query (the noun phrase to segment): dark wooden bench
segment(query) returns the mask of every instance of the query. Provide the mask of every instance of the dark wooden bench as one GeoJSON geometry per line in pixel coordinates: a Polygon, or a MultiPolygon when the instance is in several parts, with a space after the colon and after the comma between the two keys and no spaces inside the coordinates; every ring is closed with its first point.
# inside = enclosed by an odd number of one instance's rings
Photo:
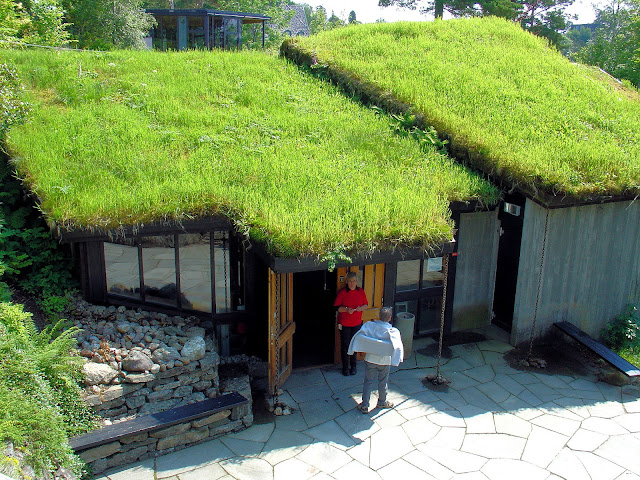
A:
{"type": "Polygon", "coordinates": [[[174,408],[158,413],[143,416],[111,425],[74,437],[69,440],[70,445],[76,453],[115,441],[127,436],[164,429],[174,425],[191,421],[223,411],[247,404],[248,400],[238,392],[233,392],[192,404],[174,408]]]}
{"type": "Polygon", "coordinates": [[[557,322],[554,325],[566,334],[596,353],[606,361],[630,377],[640,376],[640,370],[635,366],[624,359],[611,350],[594,339],[573,324],[566,322],[557,322]]]}

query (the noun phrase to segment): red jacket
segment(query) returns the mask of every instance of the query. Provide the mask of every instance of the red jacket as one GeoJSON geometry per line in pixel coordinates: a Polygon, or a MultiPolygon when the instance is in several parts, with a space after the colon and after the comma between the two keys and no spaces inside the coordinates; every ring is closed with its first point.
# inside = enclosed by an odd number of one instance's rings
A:
{"type": "MultiPolygon", "coordinates": [[[[339,291],[334,302],[334,306],[338,307],[342,306],[350,308],[356,308],[364,305],[368,305],[368,301],[365,293],[363,289],[357,286],[354,290],[349,290],[347,286],[339,291]]],[[[362,312],[358,311],[351,314],[347,312],[338,312],[338,322],[345,327],[350,327],[357,326],[362,324],[362,312]]]]}

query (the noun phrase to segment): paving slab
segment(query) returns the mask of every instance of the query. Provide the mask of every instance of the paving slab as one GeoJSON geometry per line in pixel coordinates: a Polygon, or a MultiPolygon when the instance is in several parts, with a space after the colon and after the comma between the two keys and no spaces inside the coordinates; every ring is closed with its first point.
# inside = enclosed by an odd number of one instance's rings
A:
{"type": "Polygon", "coordinates": [[[520,459],[526,444],[526,439],[509,435],[508,434],[467,434],[464,439],[461,449],[462,451],[478,455],[487,458],[520,459]]]}
{"type": "Polygon", "coordinates": [[[513,376],[504,374],[496,374],[494,381],[498,385],[511,394],[516,396],[526,389],[524,385],[523,385],[513,378],[513,376]]]}
{"type": "Polygon", "coordinates": [[[630,396],[625,395],[623,398],[623,407],[627,413],[640,413],[640,399],[630,396]]]}
{"type": "Polygon", "coordinates": [[[568,441],[569,437],[534,425],[530,434],[527,440],[521,459],[534,465],[544,468],[548,466],[564,447],[568,441]]]}
{"type": "Polygon", "coordinates": [[[335,402],[341,407],[344,412],[348,411],[354,408],[361,402],[362,390],[362,385],[351,387],[340,392],[334,393],[332,397],[335,402]]]}
{"type": "Polygon", "coordinates": [[[460,412],[456,411],[439,411],[435,413],[428,415],[427,419],[436,425],[443,427],[454,427],[465,428],[466,424],[460,412]]]}
{"type": "Polygon", "coordinates": [[[268,441],[275,428],[275,424],[270,422],[271,423],[259,424],[255,424],[248,428],[244,430],[238,432],[227,434],[226,437],[231,438],[235,438],[243,440],[247,440],[257,442],[264,442],[268,441]]]}
{"type": "Polygon", "coordinates": [[[357,410],[351,410],[336,418],[336,421],[345,432],[352,437],[362,441],[368,438],[376,432],[380,430],[380,428],[368,415],[364,415],[357,410]]]}
{"type": "Polygon", "coordinates": [[[466,424],[466,434],[475,433],[496,433],[496,429],[494,421],[494,417],[492,412],[486,412],[485,410],[469,405],[457,408],[462,416],[466,424]]]}
{"type": "Polygon", "coordinates": [[[528,405],[534,407],[541,405],[545,402],[542,399],[531,391],[527,389],[521,393],[516,397],[528,405]]]}
{"type": "Polygon", "coordinates": [[[322,442],[316,442],[307,447],[304,451],[296,456],[299,460],[320,470],[325,473],[330,474],[352,461],[352,457],[343,451],[328,443],[322,442]]]}
{"type": "Polygon", "coordinates": [[[294,370],[282,386],[283,389],[293,389],[308,386],[326,384],[324,376],[321,369],[315,368],[309,368],[311,369],[298,370],[294,370]]]}
{"type": "Polygon", "coordinates": [[[300,410],[305,421],[309,427],[312,427],[333,419],[344,413],[344,412],[337,402],[331,398],[313,400],[302,403],[299,404],[300,410]]]}
{"type": "Polygon", "coordinates": [[[289,415],[284,415],[275,417],[275,421],[276,429],[280,430],[303,431],[309,428],[309,426],[306,422],[302,414],[299,410],[295,410],[289,415]]]}
{"type": "Polygon", "coordinates": [[[465,437],[465,428],[443,427],[432,439],[416,447],[419,449],[434,447],[446,448],[455,450],[459,450],[461,447],[465,437]]]}
{"type": "Polygon", "coordinates": [[[586,405],[592,417],[611,418],[615,417],[622,414],[626,413],[623,407],[620,402],[606,401],[608,402],[602,402],[596,403],[592,405],[586,405]]]}
{"type": "Polygon", "coordinates": [[[320,472],[318,468],[307,464],[297,458],[291,458],[280,463],[275,466],[273,476],[274,480],[290,480],[294,479],[299,480],[308,480],[316,474],[320,472]]]}
{"type": "MultiPolygon", "coordinates": [[[[485,363],[494,366],[501,365],[505,365],[504,354],[505,353],[501,353],[492,351],[484,351],[483,349],[482,353],[485,360],[485,363]]],[[[503,371],[500,373],[508,373],[503,371]]],[[[510,369],[514,371],[516,370],[510,369]]]]}
{"type": "Polygon", "coordinates": [[[487,458],[455,449],[445,448],[431,445],[427,447],[423,446],[417,447],[420,452],[430,457],[434,460],[453,472],[457,475],[464,473],[477,471],[481,469],[483,465],[487,462],[487,458]]]}
{"type": "Polygon", "coordinates": [[[448,373],[455,372],[461,372],[472,368],[479,365],[473,365],[465,359],[461,357],[455,357],[440,368],[444,376],[447,376],[448,373]]]}
{"type": "Polygon", "coordinates": [[[555,415],[544,414],[531,420],[532,424],[561,434],[570,437],[577,431],[581,424],[580,421],[572,420],[555,415]]]}
{"type": "Polygon", "coordinates": [[[634,413],[630,414],[623,414],[613,418],[614,421],[630,432],[635,433],[640,432],[640,413],[634,413]]]}
{"type": "Polygon", "coordinates": [[[575,451],[581,451],[592,452],[605,442],[609,438],[607,435],[580,428],[582,429],[577,430],[568,442],[566,446],[575,451]]]}
{"type": "Polygon", "coordinates": [[[485,360],[482,353],[475,343],[465,344],[453,346],[449,347],[454,353],[462,358],[472,367],[476,367],[485,365],[485,360]]]}
{"type": "MultiPolygon", "coordinates": [[[[548,402],[538,406],[538,409],[544,413],[555,416],[574,421],[580,422],[585,418],[582,416],[572,412],[568,409],[560,405],[555,401],[552,402],[548,402]]],[[[561,401],[563,399],[557,399],[561,401]]]]}
{"type": "Polygon", "coordinates": [[[597,385],[593,382],[583,378],[578,378],[568,384],[573,389],[585,391],[590,391],[599,392],[597,385]]]}
{"type": "Polygon", "coordinates": [[[503,411],[503,408],[497,403],[491,399],[484,393],[480,391],[477,387],[470,387],[459,391],[460,395],[465,399],[468,404],[490,411],[496,412],[503,411]]]}
{"type": "Polygon", "coordinates": [[[247,458],[238,457],[220,462],[220,464],[225,471],[234,478],[238,480],[273,480],[274,477],[273,468],[269,463],[262,459],[256,458],[247,458]]]}
{"type": "Polygon", "coordinates": [[[616,435],[623,435],[628,433],[628,430],[613,420],[596,417],[591,417],[584,420],[581,425],[582,428],[609,436],[616,435]]]}
{"type": "Polygon", "coordinates": [[[423,416],[406,422],[402,426],[412,444],[415,446],[428,441],[435,437],[441,428],[423,416]]]}
{"type": "Polygon", "coordinates": [[[508,343],[502,341],[494,340],[488,340],[482,341],[477,343],[477,347],[482,351],[495,352],[504,354],[514,349],[514,347],[508,343]]]}
{"type": "Polygon", "coordinates": [[[404,424],[407,420],[404,416],[399,413],[394,409],[380,409],[376,408],[372,411],[370,411],[371,418],[382,428],[397,426],[404,424]]]}
{"type": "Polygon", "coordinates": [[[603,382],[597,382],[596,385],[606,400],[611,401],[618,402],[621,400],[621,396],[622,392],[621,387],[616,386],[603,382]]]}
{"type": "Polygon", "coordinates": [[[610,461],[615,464],[620,466],[635,473],[640,473],[640,455],[637,454],[640,452],[640,439],[630,434],[625,435],[620,435],[612,436],[594,451],[595,454],[610,461]],[[632,451],[636,454],[631,454],[632,451]]]}
{"type": "Polygon", "coordinates": [[[591,476],[592,480],[611,480],[617,478],[624,473],[624,469],[621,467],[601,457],[590,452],[576,451],[575,454],[584,466],[591,476]]]}
{"type": "MultiPolygon", "coordinates": [[[[275,465],[285,460],[293,457],[302,452],[313,441],[312,437],[299,432],[284,430],[277,430],[275,433],[264,446],[263,450],[258,457],[265,460],[271,465],[275,465]]],[[[230,471],[229,473],[233,475],[230,471]]]]}
{"type": "Polygon", "coordinates": [[[157,457],[155,466],[157,479],[166,478],[219,462],[236,455],[218,439],[212,441],[204,443],[157,457]]]}
{"type": "MultiPolygon", "coordinates": [[[[494,381],[493,381],[478,385],[476,388],[483,393],[488,397],[495,403],[499,403],[506,400],[511,394],[511,393],[494,381]]],[[[523,387],[521,391],[525,388],[523,387]]]]}
{"type": "Polygon", "coordinates": [[[102,474],[103,478],[107,478],[111,480],[155,480],[154,459],[152,458],[146,460],[122,467],[114,469],[102,474]]]}
{"type": "Polygon", "coordinates": [[[417,353],[415,355],[416,359],[416,363],[417,367],[421,369],[430,368],[435,368],[437,365],[437,357],[429,355],[424,355],[417,353]]]}
{"type": "Polygon", "coordinates": [[[585,467],[576,455],[569,449],[563,448],[546,469],[562,478],[569,478],[573,480],[591,480],[591,477],[585,467]]]}
{"type": "Polygon", "coordinates": [[[342,467],[332,474],[332,477],[338,480],[382,480],[376,471],[362,464],[355,460],[342,467]]]}
{"type": "Polygon", "coordinates": [[[378,470],[378,473],[383,480],[396,480],[400,479],[423,480],[434,480],[433,476],[402,459],[398,459],[390,464],[378,470]]]}
{"type": "Polygon", "coordinates": [[[573,378],[564,377],[564,379],[561,375],[557,375],[551,374],[534,372],[533,375],[542,383],[547,386],[551,388],[567,388],[570,382],[574,380],[573,378]]]}
{"type": "Polygon", "coordinates": [[[330,443],[343,450],[351,447],[359,443],[354,438],[347,434],[338,424],[335,420],[332,420],[309,429],[304,432],[305,434],[310,436],[317,440],[328,443],[330,443]]]}
{"type": "Polygon", "coordinates": [[[456,475],[456,480],[490,480],[481,472],[469,472],[471,473],[459,474],[461,475],[456,475]]]}
{"type": "Polygon", "coordinates": [[[178,475],[179,480],[200,480],[204,479],[211,480],[218,480],[228,475],[228,473],[224,470],[220,464],[214,464],[186,472],[178,475]]]}
{"type": "Polygon", "coordinates": [[[454,408],[459,406],[463,406],[468,404],[467,400],[463,397],[460,394],[457,390],[451,387],[447,386],[442,390],[433,390],[433,394],[437,396],[441,401],[446,403],[449,406],[454,408]]]}
{"type": "Polygon", "coordinates": [[[220,438],[222,443],[226,446],[237,456],[243,456],[247,457],[254,456],[258,455],[262,450],[264,443],[262,442],[257,442],[248,440],[244,440],[226,436],[220,438]]]}
{"type": "Polygon", "coordinates": [[[450,388],[457,390],[463,389],[472,386],[476,386],[481,383],[466,375],[464,371],[463,372],[451,371],[444,372],[445,376],[450,382],[450,388]]]}
{"type": "Polygon", "coordinates": [[[299,404],[303,402],[307,402],[311,400],[325,399],[331,397],[334,393],[332,389],[325,383],[320,385],[306,386],[301,386],[294,388],[286,388],[287,392],[291,395],[295,402],[299,404]]]}
{"type": "Polygon", "coordinates": [[[514,459],[491,459],[482,467],[481,472],[485,474],[490,480],[511,480],[515,479],[528,480],[543,480],[547,479],[549,473],[544,469],[523,461],[514,459]]]}
{"type": "Polygon", "coordinates": [[[371,447],[371,440],[372,439],[368,438],[359,444],[351,448],[346,452],[352,459],[357,461],[363,465],[369,467],[371,447]]]}
{"type": "Polygon", "coordinates": [[[524,438],[528,438],[532,428],[531,423],[515,415],[508,413],[496,413],[494,416],[494,420],[496,431],[496,433],[500,433],[524,438]]]}
{"type": "Polygon", "coordinates": [[[455,473],[429,456],[418,450],[414,450],[404,457],[405,460],[421,470],[429,473],[430,475],[439,480],[448,480],[454,477],[455,473]]]}
{"type": "Polygon", "coordinates": [[[481,383],[492,381],[495,377],[495,373],[493,369],[490,365],[484,365],[469,369],[464,371],[463,374],[481,383]]]}
{"type": "Polygon", "coordinates": [[[405,431],[400,427],[388,427],[372,435],[371,440],[370,467],[376,470],[402,457],[415,449],[410,441],[405,431]]]}
{"type": "Polygon", "coordinates": [[[396,406],[396,410],[401,410],[413,407],[422,406],[429,406],[440,399],[435,393],[428,390],[417,393],[411,396],[406,396],[401,400],[398,398],[394,399],[396,406]]]}
{"type": "Polygon", "coordinates": [[[519,372],[515,374],[509,375],[512,379],[524,386],[535,383],[539,383],[539,379],[532,374],[527,372],[519,372]]]}

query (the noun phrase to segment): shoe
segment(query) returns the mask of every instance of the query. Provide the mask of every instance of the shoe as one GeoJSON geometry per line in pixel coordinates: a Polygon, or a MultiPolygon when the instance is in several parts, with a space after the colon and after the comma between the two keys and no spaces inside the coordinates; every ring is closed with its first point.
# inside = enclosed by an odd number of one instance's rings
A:
{"type": "Polygon", "coordinates": [[[357,371],[357,368],[356,367],[352,367],[350,370],[350,375],[356,375],[357,371]]]}
{"type": "Polygon", "coordinates": [[[394,404],[388,400],[383,402],[378,402],[377,407],[377,408],[384,409],[389,409],[394,407],[394,404]]]}
{"type": "Polygon", "coordinates": [[[347,369],[343,369],[342,372],[343,376],[349,376],[349,371],[347,369]]]}
{"type": "Polygon", "coordinates": [[[369,407],[361,403],[362,404],[359,404],[357,408],[361,413],[366,414],[368,413],[369,407]]]}

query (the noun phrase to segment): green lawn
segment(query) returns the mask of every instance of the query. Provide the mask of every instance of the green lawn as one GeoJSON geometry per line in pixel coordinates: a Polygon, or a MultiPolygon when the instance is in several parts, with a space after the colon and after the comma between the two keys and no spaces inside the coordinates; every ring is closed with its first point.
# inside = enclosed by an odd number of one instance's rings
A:
{"type": "Polygon", "coordinates": [[[269,251],[280,256],[321,255],[343,248],[363,253],[399,246],[432,246],[452,238],[449,201],[477,200],[491,205],[500,195],[489,183],[433,151],[422,152],[414,141],[392,134],[388,120],[345,98],[336,88],[302,73],[284,60],[261,52],[121,52],[107,53],[28,51],[3,51],[3,60],[16,66],[34,105],[27,124],[10,129],[6,140],[20,176],[39,197],[42,210],[52,224],[73,229],[99,227],[109,229],[166,219],[178,220],[224,214],[253,239],[264,242],[269,251]]]}
{"type": "Polygon", "coordinates": [[[634,195],[640,192],[640,95],[599,71],[570,62],[540,39],[522,30],[519,26],[498,18],[476,18],[430,22],[357,25],[325,32],[308,38],[298,37],[286,41],[282,49],[288,57],[309,63],[314,55],[320,65],[326,65],[329,75],[340,79],[347,89],[373,98],[374,102],[393,106],[399,102],[406,104],[428,125],[447,135],[457,157],[511,185],[517,185],[534,196],[541,192],[559,197],[567,196],[580,200],[603,195],[634,195]]]}

